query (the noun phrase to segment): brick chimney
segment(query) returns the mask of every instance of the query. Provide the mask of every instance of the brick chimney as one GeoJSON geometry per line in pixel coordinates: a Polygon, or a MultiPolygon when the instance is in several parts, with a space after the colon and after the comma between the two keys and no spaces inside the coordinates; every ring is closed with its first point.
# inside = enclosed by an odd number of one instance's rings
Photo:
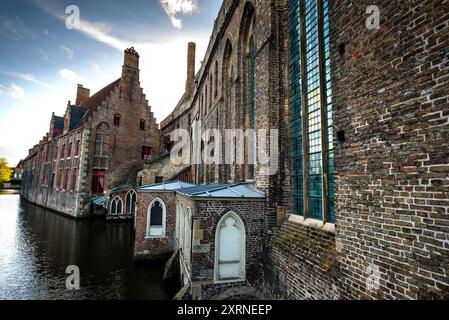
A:
{"type": "Polygon", "coordinates": [[[122,68],[122,79],[127,79],[138,80],[139,78],[139,55],[136,50],[132,47],[130,48],[125,50],[124,53],[124,64],[122,68]]]}
{"type": "Polygon", "coordinates": [[[186,92],[188,92],[192,91],[194,87],[195,73],[196,48],[196,44],[192,42],[191,42],[189,43],[188,44],[187,65],[187,73],[186,88],[186,92]]]}
{"type": "Polygon", "coordinates": [[[84,86],[80,84],[79,83],[77,88],[76,103],[77,107],[90,98],[90,90],[86,88],[82,87],[84,86]]]}

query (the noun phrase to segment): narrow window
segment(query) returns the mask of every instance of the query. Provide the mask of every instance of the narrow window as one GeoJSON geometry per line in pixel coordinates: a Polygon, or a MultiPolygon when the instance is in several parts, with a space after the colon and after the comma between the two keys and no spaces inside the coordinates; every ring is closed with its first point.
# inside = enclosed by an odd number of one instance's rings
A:
{"type": "Polygon", "coordinates": [[[58,147],[56,144],[55,149],[54,158],[55,160],[58,159],[58,155],[59,149],[58,151],[58,147]]]}
{"type": "Polygon", "coordinates": [[[71,189],[72,191],[76,191],[76,187],[77,177],[78,170],[77,169],[73,169],[71,184],[71,189]]]}
{"type": "Polygon", "coordinates": [[[105,172],[99,171],[94,171],[93,175],[92,186],[92,193],[95,194],[103,194],[105,190],[105,172]]]}
{"type": "Polygon", "coordinates": [[[69,144],[68,157],[71,158],[73,157],[73,148],[72,150],[73,144],[71,143],[69,144]]]}
{"type": "Polygon", "coordinates": [[[230,212],[223,217],[218,224],[215,239],[216,250],[215,259],[215,278],[216,282],[243,281],[245,280],[245,267],[246,237],[244,224],[238,215],[232,212],[230,212]]]}
{"type": "Polygon", "coordinates": [[[122,208],[123,210],[123,205],[122,200],[118,197],[117,197],[112,201],[110,211],[111,215],[120,215],[123,213],[122,208]]]}
{"type": "Polygon", "coordinates": [[[64,149],[66,149],[66,145],[64,144],[63,144],[61,152],[61,159],[64,159],[66,150],[64,149]]]}
{"type": "Polygon", "coordinates": [[[329,0],[310,1],[303,0],[290,2],[290,9],[294,24],[291,29],[290,56],[291,120],[292,172],[292,191],[294,213],[309,218],[320,220],[324,222],[335,222],[334,195],[335,184],[334,171],[332,110],[332,95],[330,61],[329,4],[329,0]]]}
{"type": "Polygon", "coordinates": [[[140,120],[140,129],[141,131],[145,131],[146,129],[145,128],[145,124],[146,124],[145,120],[140,120]]]}
{"type": "Polygon", "coordinates": [[[165,203],[158,198],[152,202],[148,208],[147,223],[147,237],[151,238],[152,237],[165,237],[165,230],[166,208],[165,203]]]}

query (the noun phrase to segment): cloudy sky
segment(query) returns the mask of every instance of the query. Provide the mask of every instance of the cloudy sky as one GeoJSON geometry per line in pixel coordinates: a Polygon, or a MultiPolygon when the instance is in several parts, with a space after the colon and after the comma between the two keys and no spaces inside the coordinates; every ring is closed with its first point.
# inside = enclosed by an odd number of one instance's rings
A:
{"type": "Polygon", "coordinates": [[[141,56],[141,83],[159,122],[169,114],[181,96],[185,85],[187,42],[192,41],[197,42],[197,64],[203,57],[208,43],[214,20],[221,4],[221,0],[70,0],[1,0],[0,8],[0,157],[6,157],[11,165],[15,165],[48,130],[50,117],[52,112],[62,116],[69,100],[74,101],[78,82],[94,92],[120,77],[124,49],[133,45],[141,56]],[[80,13],[80,29],[68,29],[66,25],[66,10],[69,5],[77,5],[80,13]]]}

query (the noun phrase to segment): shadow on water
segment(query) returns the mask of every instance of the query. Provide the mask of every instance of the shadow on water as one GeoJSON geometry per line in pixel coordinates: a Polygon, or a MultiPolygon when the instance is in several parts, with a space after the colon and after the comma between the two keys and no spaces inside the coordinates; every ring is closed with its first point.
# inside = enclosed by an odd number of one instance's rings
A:
{"type": "Polygon", "coordinates": [[[16,195],[0,195],[0,299],[145,299],[152,300],[171,299],[176,292],[175,287],[162,284],[164,262],[134,265],[132,255],[132,224],[107,224],[101,220],[92,221],[88,220],[78,221],[59,215],[28,203],[16,195]],[[68,275],[65,272],[68,265],[75,265],[80,268],[81,278],[81,289],[77,291],[66,290],[65,282],[68,275]]]}

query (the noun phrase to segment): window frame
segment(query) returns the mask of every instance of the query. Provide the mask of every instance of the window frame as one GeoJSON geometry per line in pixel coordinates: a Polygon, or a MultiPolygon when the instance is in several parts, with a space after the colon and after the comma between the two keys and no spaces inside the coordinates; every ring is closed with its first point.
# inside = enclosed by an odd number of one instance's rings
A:
{"type": "Polygon", "coordinates": [[[106,183],[106,173],[103,171],[94,171],[92,175],[92,194],[97,195],[104,194],[106,183]],[[104,185],[103,188],[103,192],[98,192],[98,187],[100,184],[100,180],[99,178],[103,178],[104,185]],[[94,189],[94,179],[97,178],[98,178],[97,183],[95,191],[94,189]]]}
{"type": "Polygon", "coordinates": [[[164,201],[158,197],[154,198],[147,208],[146,234],[145,238],[148,239],[161,239],[166,238],[167,234],[166,227],[166,220],[167,212],[166,205],[164,201]],[[152,235],[151,232],[151,210],[156,202],[160,202],[162,209],[162,227],[161,225],[162,233],[159,235],[152,235]]]}
{"type": "Polygon", "coordinates": [[[109,210],[110,215],[117,216],[123,215],[124,206],[123,205],[123,200],[118,196],[116,196],[111,202],[109,210]],[[117,210],[113,213],[112,211],[114,203],[116,206],[116,210],[117,208],[117,204],[120,203],[121,207],[121,212],[117,212],[117,210]]]}

